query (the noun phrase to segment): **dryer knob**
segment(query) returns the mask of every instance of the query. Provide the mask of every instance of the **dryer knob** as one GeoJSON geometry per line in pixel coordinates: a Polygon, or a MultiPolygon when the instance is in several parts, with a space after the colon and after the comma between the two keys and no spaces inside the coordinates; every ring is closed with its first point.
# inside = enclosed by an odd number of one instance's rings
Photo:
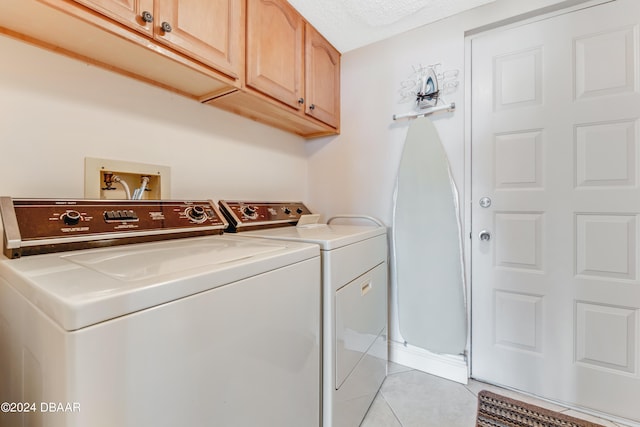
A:
{"type": "Polygon", "coordinates": [[[246,207],[242,208],[242,213],[245,219],[257,219],[258,217],[258,209],[254,206],[244,206],[246,207]]]}

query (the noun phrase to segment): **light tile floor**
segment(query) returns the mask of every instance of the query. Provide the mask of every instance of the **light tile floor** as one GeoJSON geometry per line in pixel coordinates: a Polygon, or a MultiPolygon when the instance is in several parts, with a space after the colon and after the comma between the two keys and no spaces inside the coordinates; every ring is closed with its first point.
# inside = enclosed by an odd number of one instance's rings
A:
{"type": "Polygon", "coordinates": [[[470,379],[469,384],[464,385],[440,378],[396,364],[390,363],[388,375],[360,427],[474,427],[477,407],[477,395],[483,388],[510,397],[580,418],[601,424],[606,427],[623,427],[627,424],[615,423],[577,412],[561,406],[476,381],[470,379]]]}

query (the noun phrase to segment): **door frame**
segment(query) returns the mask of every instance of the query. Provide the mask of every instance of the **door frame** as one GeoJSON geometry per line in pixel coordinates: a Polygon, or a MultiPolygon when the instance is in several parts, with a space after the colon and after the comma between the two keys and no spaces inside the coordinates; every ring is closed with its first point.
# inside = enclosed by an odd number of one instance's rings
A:
{"type": "Polygon", "coordinates": [[[465,276],[467,303],[467,327],[469,332],[467,339],[467,366],[469,378],[473,378],[473,358],[471,317],[472,319],[473,286],[472,267],[473,263],[472,252],[472,240],[474,231],[472,227],[472,209],[473,205],[472,182],[472,120],[472,43],[474,39],[495,33],[584,9],[612,2],[617,0],[568,0],[523,14],[466,31],[464,43],[464,115],[464,171],[463,196],[460,204],[464,231],[463,255],[465,262],[465,276]]]}

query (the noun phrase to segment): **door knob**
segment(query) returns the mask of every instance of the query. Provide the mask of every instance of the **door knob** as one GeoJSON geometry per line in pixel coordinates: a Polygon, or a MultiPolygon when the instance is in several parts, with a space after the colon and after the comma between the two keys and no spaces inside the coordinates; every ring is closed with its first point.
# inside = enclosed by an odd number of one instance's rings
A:
{"type": "Polygon", "coordinates": [[[479,233],[479,237],[481,241],[489,241],[491,238],[491,233],[487,230],[483,230],[479,233]]]}

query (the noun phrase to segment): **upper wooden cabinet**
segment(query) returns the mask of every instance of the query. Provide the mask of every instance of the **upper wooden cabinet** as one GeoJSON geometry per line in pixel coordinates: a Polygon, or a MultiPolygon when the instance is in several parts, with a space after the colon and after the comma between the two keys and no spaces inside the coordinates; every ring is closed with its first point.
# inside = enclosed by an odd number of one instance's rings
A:
{"type": "Polygon", "coordinates": [[[175,92],[246,117],[308,138],[339,133],[340,121],[340,54],[284,0],[1,0],[0,33],[16,38],[175,92]]]}
{"type": "Polygon", "coordinates": [[[244,64],[242,60],[242,55],[244,44],[244,2],[237,0],[157,0],[155,9],[157,17],[157,36],[159,40],[182,52],[202,62],[225,72],[233,77],[237,78],[241,75],[244,64]],[[169,25],[167,29],[164,24],[169,25]]]}
{"type": "Polygon", "coordinates": [[[310,25],[284,0],[249,0],[247,6],[246,75],[245,90],[232,93],[211,101],[212,104],[307,137],[335,134],[339,132],[340,114],[340,53],[310,25]]]}
{"type": "Polygon", "coordinates": [[[74,0],[136,30],[152,37],[156,40],[177,50],[232,77],[237,78],[241,75],[243,65],[242,58],[244,11],[244,2],[235,0],[74,0]]]}
{"type": "Polygon", "coordinates": [[[82,4],[110,18],[133,28],[149,36],[153,36],[153,14],[154,0],[73,0],[78,3],[82,4]]]}
{"type": "Polygon", "coordinates": [[[331,44],[310,25],[306,24],[305,59],[305,94],[306,98],[305,110],[307,114],[332,126],[338,128],[340,117],[340,55],[331,44]]]}
{"type": "Polygon", "coordinates": [[[300,109],[303,102],[303,53],[305,24],[300,16],[286,1],[260,0],[249,0],[247,7],[247,62],[246,85],[272,97],[296,109],[300,109]]]}

